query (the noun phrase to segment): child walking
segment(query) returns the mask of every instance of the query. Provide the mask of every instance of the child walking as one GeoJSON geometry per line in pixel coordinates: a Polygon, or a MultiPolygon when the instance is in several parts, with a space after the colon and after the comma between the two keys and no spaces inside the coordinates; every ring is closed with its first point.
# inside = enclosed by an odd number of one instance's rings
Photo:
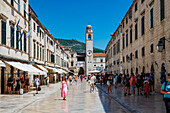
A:
{"type": "Polygon", "coordinates": [[[146,79],[145,84],[145,90],[146,98],[149,98],[149,94],[150,90],[148,89],[150,89],[148,81],[146,79]]]}
{"type": "Polygon", "coordinates": [[[63,97],[63,100],[66,100],[66,96],[68,96],[68,88],[67,79],[66,81],[65,76],[63,76],[62,78],[61,85],[61,89],[60,87],[61,91],[61,97],[63,97]]]}

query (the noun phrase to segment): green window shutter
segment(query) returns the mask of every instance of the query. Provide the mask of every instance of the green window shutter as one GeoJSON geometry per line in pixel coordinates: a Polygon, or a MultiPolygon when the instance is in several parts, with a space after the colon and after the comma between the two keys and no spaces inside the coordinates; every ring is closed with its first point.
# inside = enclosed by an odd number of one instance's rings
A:
{"type": "Polygon", "coordinates": [[[1,35],[1,44],[7,45],[6,44],[6,22],[2,21],[1,22],[1,27],[2,25],[1,30],[2,28],[1,35]]]}
{"type": "Polygon", "coordinates": [[[22,37],[20,41],[19,40],[20,44],[20,49],[22,52],[22,37]]]}
{"type": "Polygon", "coordinates": [[[20,32],[18,31],[16,31],[16,49],[19,49],[19,36],[20,32]]]}
{"type": "Polygon", "coordinates": [[[153,28],[153,7],[150,11],[150,28],[153,28]]]}
{"type": "Polygon", "coordinates": [[[130,43],[132,43],[132,28],[130,31],[130,43]]]}
{"type": "Polygon", "coordinates": [[[11,26],[11,47],[15,48],[14,47],[14,27],[11,26]]]}
{"type": "Polygon", "coordinates": [[[24,34],[24,52],[26,52],[27,41],[26,38],[26,34],[24,34]]]}
{"type": "Polygon", "coordinates": [[[128,34],[126,34],[126,48],[128,45],[128,34]]]}

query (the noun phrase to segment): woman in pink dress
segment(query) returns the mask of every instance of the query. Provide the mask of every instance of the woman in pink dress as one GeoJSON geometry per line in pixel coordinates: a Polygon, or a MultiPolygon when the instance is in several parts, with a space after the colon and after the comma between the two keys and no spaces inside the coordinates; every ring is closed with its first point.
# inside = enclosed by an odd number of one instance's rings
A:
{"type": "Polygon", "coordinates": [[[146,99],[148,97],[149,99],[149,95],[150,89],[149,91],[150,87],[148,81],[146,79],[145,83],[144,87],[145,87],[146,99]]]}
{"type": "Polygon", "coordinates": [[[63,76],[62,78],[61,85],[61,89],[60,87],[61,91],[61,97],[63,97],[63,100],[66,100],[66,96],[68,96],[68,88],[67,79],[66,81],[65,76],[63,76]]]}

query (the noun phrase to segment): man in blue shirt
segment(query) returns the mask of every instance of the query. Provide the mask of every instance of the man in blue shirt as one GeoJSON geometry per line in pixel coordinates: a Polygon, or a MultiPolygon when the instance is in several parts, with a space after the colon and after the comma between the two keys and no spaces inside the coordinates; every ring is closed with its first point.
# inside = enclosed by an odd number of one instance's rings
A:
{"type": "Polygon", "coordinates": [[[169,72],[167,79],[167,81],[163,83],[161,90],[161,93],[164,94],[165,105],[167,113],[170,113],[170,74],[169,72]]]}
{"type": "Polygon", "coordinates": [[[115,88],[117,88],[117,82],[118,76],[117,73],[114,80],[115,82],[115,88]]]}

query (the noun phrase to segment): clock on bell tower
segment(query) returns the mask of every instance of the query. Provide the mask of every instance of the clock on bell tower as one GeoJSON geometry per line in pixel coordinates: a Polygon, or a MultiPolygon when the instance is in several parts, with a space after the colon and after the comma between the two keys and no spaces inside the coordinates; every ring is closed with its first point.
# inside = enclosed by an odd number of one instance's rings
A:
{"type": "Polygon", "coordinates": [[[90,73],[88,72],[93,70],[93,32],[91,24],[90,26],[89,24],[86,28],[86,65],[85,63],[86,67],[86,75],[87,75],[90,73]]]}

